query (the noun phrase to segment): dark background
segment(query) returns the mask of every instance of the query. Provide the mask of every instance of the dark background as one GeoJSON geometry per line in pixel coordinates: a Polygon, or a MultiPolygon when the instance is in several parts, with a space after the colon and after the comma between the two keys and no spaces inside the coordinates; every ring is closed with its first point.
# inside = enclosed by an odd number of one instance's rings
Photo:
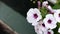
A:
{"type": "Polygon", "coordinates": [[[14,9],[15,10],[19,13],[23,15],[25,18],[26,16],[26,14],[30,7],[31,8],[36,8],[37,7],[37,3],[33,4],[34,3],[29,0],[0,0],[3,2],[7,5],[14,9]]]}
{"type": "MultiPolygon", "coordinates": [[[[19,13],[23,15],[25,18],[26,16],[27,11],[31,8],[37,8],[37,1],[34,5],[32,1],[28,0],[0,0],[3,2],[7,5],[15,10],[19,13]]],[[[49,5],[50,3],[53,7],[54,5],[49,2],[49,5]]],[[[42,0],[45,1],[47,0],[42,0]]],[[[38,1],[40,0],[36,0],[38,1]]],[[[34,1],[35,0],[33,0],[33,1],[34,1]]]]}

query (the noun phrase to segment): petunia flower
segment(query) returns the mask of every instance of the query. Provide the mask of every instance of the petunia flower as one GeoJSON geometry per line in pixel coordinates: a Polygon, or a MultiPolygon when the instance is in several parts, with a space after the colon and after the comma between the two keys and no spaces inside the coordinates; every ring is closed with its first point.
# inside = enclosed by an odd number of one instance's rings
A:
{"type": "Polygon", "coordinates": [[[53,8],[49,5],[45,8],[47,8],[48,11],[49,9],[50,14],[55,13],[57,11],[55,9],[51,9],[53,8]]]}
{"type": "Polygon", "coordinates": [[[55,16],[56,21],[60,22],[60,9],[55,10],[56,12],[54,14],[54,18],[55,16]]]}
{"type": "Polygon", "coordinates": [[[54,13],[55,12],[49,4],[48,6],[48,1],[44,1],[42,4],[42,7],[46,7],[47,9],[47,11],[48,9],[50,13],[54,13]]]}
{"type": "Polygon", "coordinates": [[[58,33],[60,33],[60,27],[58,30],[58,33]]]}
{"type": "Polygon", "coordinates": [[[57,3],[57,0],[47,0],[50,2],[54,4],[57,3]]]}
{"type": "Polygon", "coordinates": [[[40,31],[38,26],[34,26],[35,32],[38,34],[43,34],[42,30],[41,29],[40,31]]]}
{"type": "Polygon", "coordinates": [[[48,5],[48,1],[44,1],[42,4],[43,7],[47,7],[48,5]]]}
{"type": "Polygon", "coordinates": [[[40,21],[38,20],[42,19],[42,17],[40,11],[36,8],[30,8],[28,12],[27,13],[27,21],[30,23],[32,23],[32,25],[37,25],[38,22],[36,21],[40,21]]]}
{"type": "Polygon", "coordinates": [[[47,8],[51,13],[55,13],[54,12],[51,6],[49,6],[51,5],[47,6],[47,8]]]}
{"type": "Polygon", "coordinates": [[[34,26],[35,32],[39,34],[44,34],[42,33],[48,29],[46,28],[44,23],[42,22],[44,21],[40,21],[38,25],[36,26],[34,26]]]}
{"type": "Polygon", "coordinates": [[[42,22],[44,21],[40,21],[38,25],[39,30],[46,31],[47,29],[44,23],[42,22]]]}
{"type": "Polygon", "coordinates": [[[57,28],[56,27],[57,25],[56,24],[57,22],[52,14],[47,14],[43,21],[46,27],[46,28],[51,29],[57,28]]]}
{"type": "Polygon", "coordinates": [[[53,34],[55,33],[51,30],[48,30],[43,33],[45,34],[53,34]]]}

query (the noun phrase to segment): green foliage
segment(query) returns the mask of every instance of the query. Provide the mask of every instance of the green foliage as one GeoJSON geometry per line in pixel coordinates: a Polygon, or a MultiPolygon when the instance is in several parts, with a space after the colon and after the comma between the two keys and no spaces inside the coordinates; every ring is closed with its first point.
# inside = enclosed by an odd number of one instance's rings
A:
{"type": "Polygon", "coordinates": [[[55,5],[51,8],[56,9],[60,9],[60,0],[58,0],[56,4],[53,4],[55,5]]]}
{"type": "Polygon", "coordinates": [[[60,9],[60,4],[56,4],[51,8],[56,9],[60,9]]]}
{"type": "Polygon", "coordinates": [[[43,0],[40,0],[40,2],[43,2],[43,0]]]}
{"type": "Polygon", "coordinates": [[[40,9],[42,17],[45,18],[45,16],[46,16],[48,12],[46,8],[42,8],[40,9]]]}
{"type": "Polygon", "coordinates": [[[58,33],[58,30],[60,26],[60,23],[57,23],[57,26],[54,30],[53,28],[54,34],[59,34],[60,34],[60,33],[58,33]]]}

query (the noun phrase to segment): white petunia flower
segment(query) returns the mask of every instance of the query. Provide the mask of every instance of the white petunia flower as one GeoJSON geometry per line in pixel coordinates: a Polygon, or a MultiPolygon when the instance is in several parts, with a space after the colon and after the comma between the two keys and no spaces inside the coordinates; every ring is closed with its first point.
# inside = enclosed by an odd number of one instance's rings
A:
{"type": "Polygon", "coordinates": [[[48,1],[44,1],[42,4],[43,7],[46,7],[48,3],[48,1]]]}
{"type": "Polygon", "coordinates": [[[54,4],[57,3],[57,0],[47,0],[50,2],[54,4]]]}
{"type": "Polygon", "coordinates": [[[59,22],[60,22],[60,9],[55,10],[56,12],[54,14],[55,19],[59,22]]]}
{"type": "Polygon", "coordinates": [[[36,33],[40,34],[44,34],[42,33],[48,29],[46,28],[44,23],[42,22],[44,21],[40,21],[38,25],[33,27],[36,27],[34,28],[36,33]]]}
{"type": "Polygon", "coordinates": [[[55,13],[56,12],[55,9],[51,9],[53,8],[49,5],[48,4],[47,8],[50,12],[51,13],[55,13]]]}
{"type": "Polygon", "coordinates": [[[50,13],[54,13],[55,12],[49,4],[48,6],[48,1],[44,1],[42,5],[42,6],[47,8],[50,12],[50,13]]]}
{"type": "Polygon", "coordinates": [[[58,10],[60,10],[60,9],[52,9],[52,7],[50,5],[46,8],[52,13],[54,13],[58,10]]]}
{"type": "Polygon", "coordinates": [[[48,30],[43,33],[45,34],[53,34],[55,33],[51,30],[48,30]]]}
{"type": "Polygon", "coordinates": [[[34,8],[29,9],[29,11],[27,13],[27,21],[30,23],[32,23],[32,25],[37,25],[38,22],[36,21],[40,21],[38,20],[42,19],[42,17],[40,11],[36,8],[32,9],[34,8]]]}
{"type": "Polygon", "coordinates": [[[42,30],[39,30],[39,27],[37,26],[34,27],[36,33],[39,34],[43,34],[42,30]]]}
{"type": "Polygon", "coordinates": [[[39,30],[40,31],[36,34],[43,34],[43,31],[39,30]]]}
{"type": "Polygon", "coordinates": [[[54,13],[58,10],[57,9],[53,9],[54,13]]]}
{"type": "Polygon", "coordinates": [[[43,23],[40,24],[39,22],[38,26],[39,30],[46,31],[47,29],[44,23],[42,22],[44,21],[40,21],[43,23]]]}
{"type": "Polygon", "coordinates": [[[35,31],[37,34],[39,30],[38,26],[34,26],[35,31]]]}
{"type": "Polygon", "coordinates": [[[58,30],[58,33],[60,33],[60,27],[58,30]]]}
{"type": "Polygon", "coordinates": [[[52,7],[49,5],[47,8],[47,9],[52,10],[52,7]]]}
{"type": "Polygon", "coordinates": [[[47,29],[48,28],[49,30],[49,28],[52,29],[56,28],[57,25],[56,24],[57,22],[52,14],[48,14],[47,13],[46,18],[45,17],[43,21],[47,29]]]}

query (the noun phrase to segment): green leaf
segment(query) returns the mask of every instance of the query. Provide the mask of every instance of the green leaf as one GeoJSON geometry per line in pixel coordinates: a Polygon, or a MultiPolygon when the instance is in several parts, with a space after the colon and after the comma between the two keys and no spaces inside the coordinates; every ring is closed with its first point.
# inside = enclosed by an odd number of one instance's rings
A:
{"type": "Polygon", "coordinates": [[[53,28],[54,34],[60,34],[58,32],[59,26],[60,28],[60,23],[57,23],[57,26],[54,30],[53,28]]]}
{"type": "Polygon", "coordinates": [[[55,4],[60,4],[60,0],[57,0],[57,3],[55,4]]]}
{"type": "Polygon", "coordinates": [[[60,33],[58,33],[58,30],[60,26],[60,25],[59,21],[56,25],[58,26],[54,29],[53,28],[54,34],[59,34],[60,34],[60,33]]]}
{"type": "Polygon", "coordinates": [[[57,23],[58,27],[60,27],[60,23],[59,22],[57,23]]]}
{"type": "Polygon", "coordinates": [[[52,7],[54,9],[60,9],[60,4],[57,4],[52,7]]]}
{"type": "Polygon", "coordinates": [[[40,2],[43,2],[43,0],[40,0],[40,2]]]}
{"type": "Polygon", "coordinates": [[[60,0],[56,1],[58,2],[53,6],[53,9],[60,9],[60,0]]]}
{"type": "Polygon", "coordinates": [[[47,13],[47,12],[46,8],[42,8],[40,9],[42,17],[45,18],[45,17],[47,13]]]}

